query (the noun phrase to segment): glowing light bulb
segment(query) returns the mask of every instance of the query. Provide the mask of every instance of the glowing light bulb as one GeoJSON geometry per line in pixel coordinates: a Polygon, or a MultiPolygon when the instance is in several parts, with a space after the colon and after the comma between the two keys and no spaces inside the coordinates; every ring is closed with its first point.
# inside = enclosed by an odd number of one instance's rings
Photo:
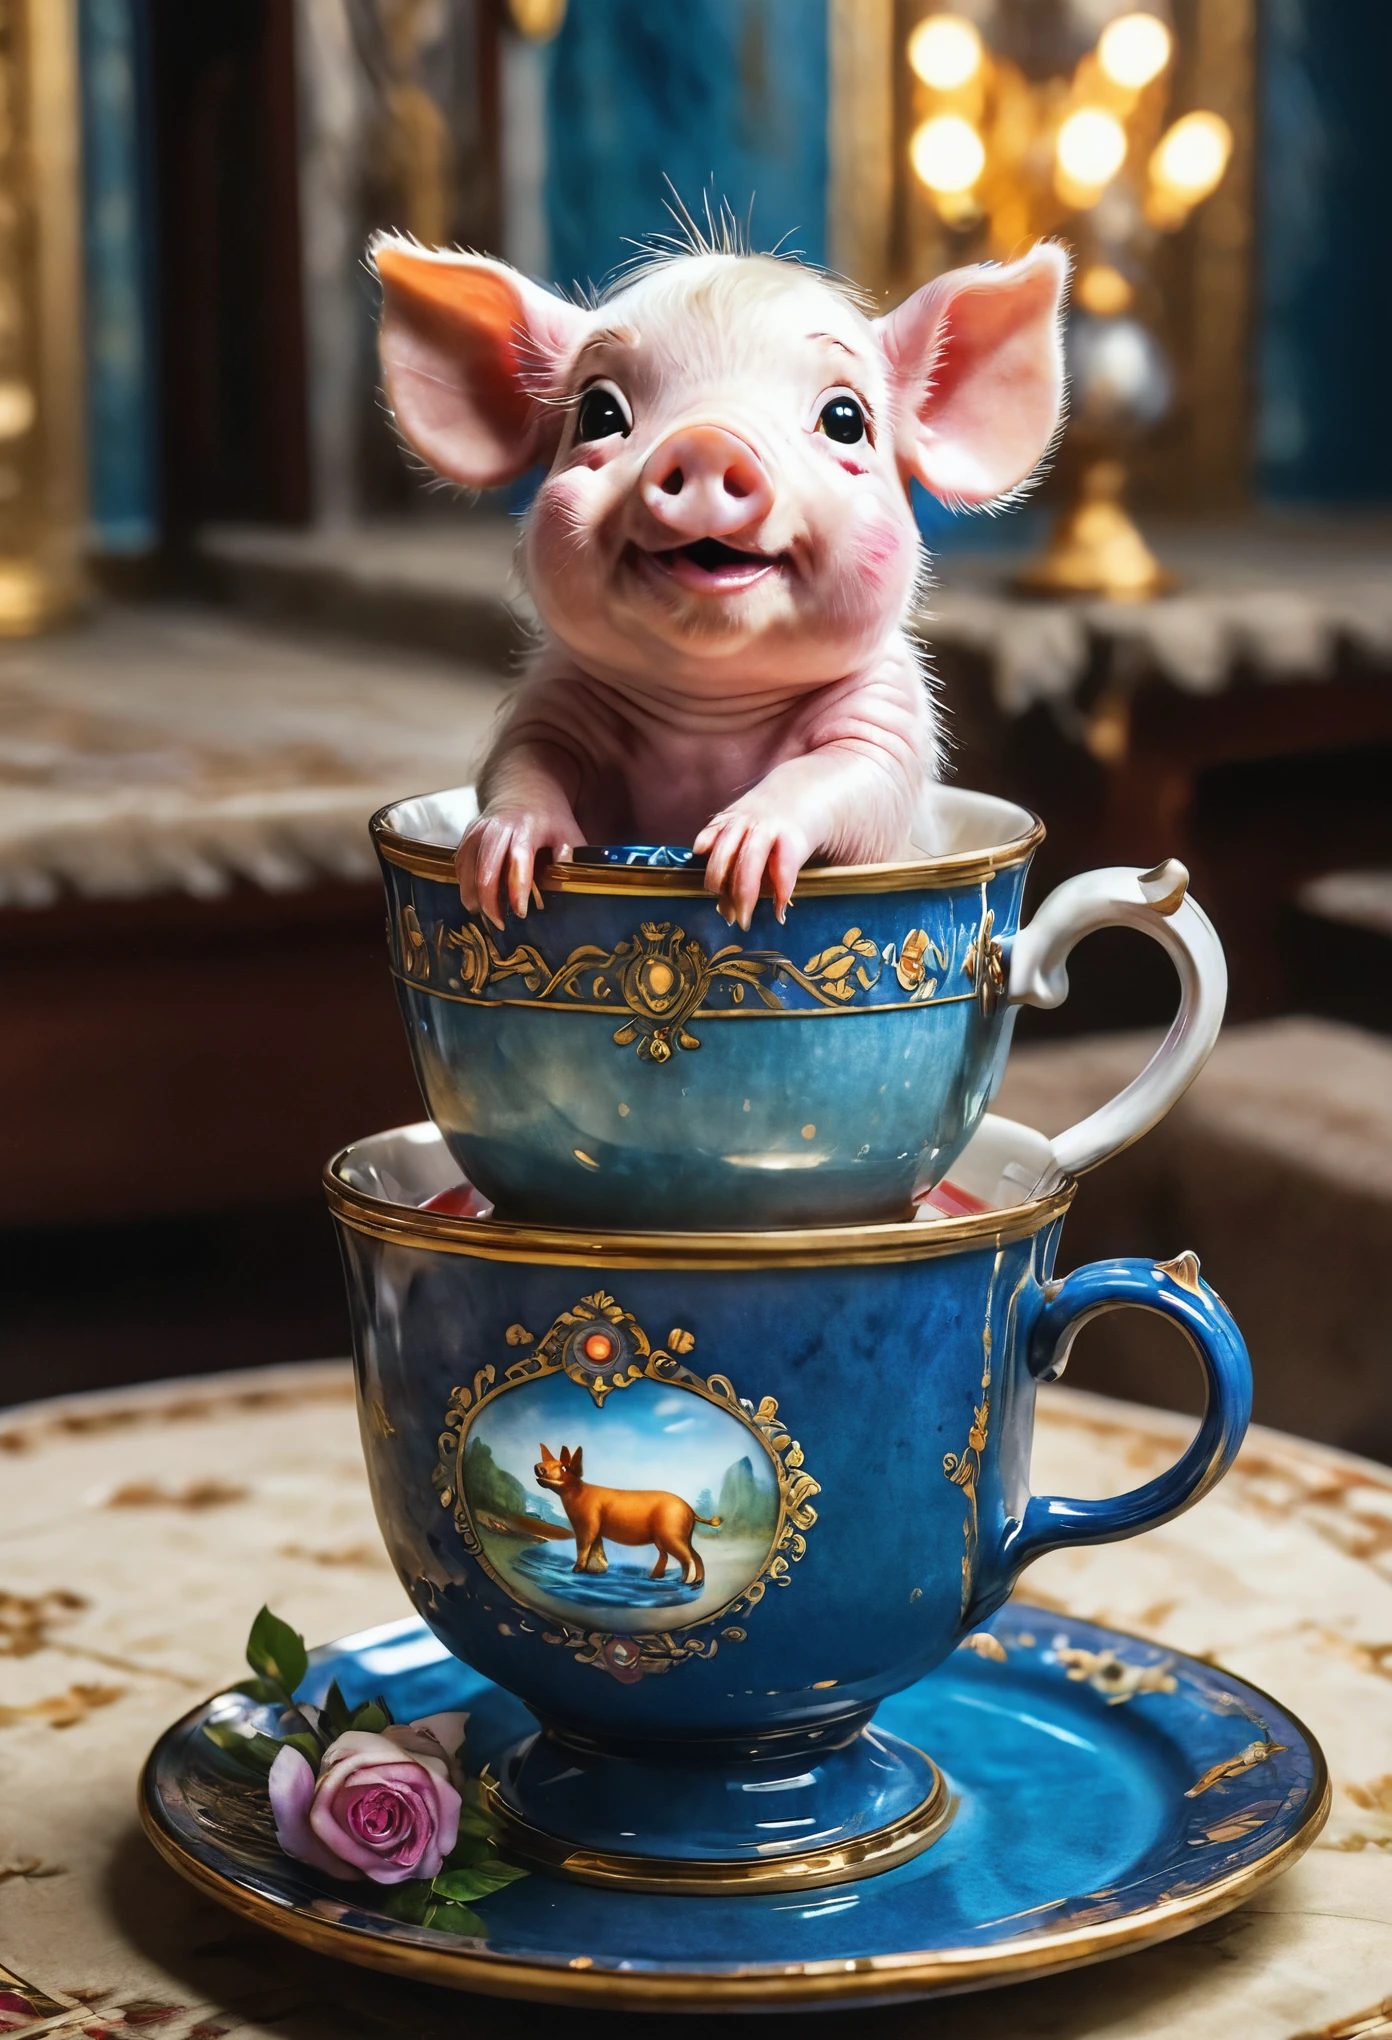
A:
{"type": "Polygon", "coordinates": [[[971,22],[953,14],[934,14],[921,21],[910,36],[907,49],[909,63],[919,78],[930,87],[943,91],[955,90],[973,77],[981,64],[983,51],[980,35],[971,22]]]}
{"type": "Polygon", "coordinates": [[[1108,24],[1099,40],[1097,54],[1103,72],[1114,84],[1138,91],[1156,77],[1169,61],[1172,46],[1170,32],[1162,21],[1149,12],[1135,12],[1118,17],[1108,24]]]}
{"type": "Polygon", "coordinates": [[[1223,178],[1232,150],[1233,135],[1226,121],[1214,113],[1198,111],[1182,117],[1166,132],[1152,155],[1150,169],[1153,180],[1166,193],[1190,207],[1209,195],[1223,178]]]}
{"type": "Polygon", "coordinates": [[[1085,310],[1098,316],[1111,317],[1126,311],[1132,302],[1133,290],[1128,280],[1113,265],[1093,264],[1085,269],[1078,280],[1076,297],[1085,310]]]}
{"type": "Polygon", "coordinates": [[[1124,162],[1127,150],[1126,134],[1121,122],[1111,113],[1099,108],[1083,108],[1070,115],[1059,128],[1056,145],[1059,166],[1075,185],[1097,189],[1107,184],[1124,162]]]}
{"type": "Polygon", "coordinates": [[[984,168],[986,159],[985,147],[975,128],[961,116],[946,114],[927,119],[914,133],[910,146],[910,156],[916,174],[931,191],[947,195],[965,192],[973,186],[984,168]]]}
{"type": "Polygon", "coordinates": [[[12,378],[0,379],[0,442],[23,437],[33,426],[37,413],[37,402],[33,391],[25,381],[12,378]]]}

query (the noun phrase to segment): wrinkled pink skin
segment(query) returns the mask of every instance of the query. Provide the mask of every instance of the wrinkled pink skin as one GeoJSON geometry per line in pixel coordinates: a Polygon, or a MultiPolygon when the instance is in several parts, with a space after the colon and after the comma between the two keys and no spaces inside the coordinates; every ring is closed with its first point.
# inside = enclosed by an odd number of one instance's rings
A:
{"type": "Polygon", "coordinates": [[[589,842],[683,842],[708,855],[706,882],[728,918],[747,928],[761,888],[771,890],[781,919],[803,862],[870,863],[906,853],[912,814],[938,763],[933,705],[904,627],[923,560],[907,489],[912,474],[951,500],[982,503],[1014,490],[1040,461],[1058,424],[1062,384],[1057,326],[1065,259],[1046,245],[1008,269],[964,271],[929,286],[888,319],[872,323],[841,293],[799,265],[755,257],[693,254],[652,269],[593,311],[547,296],[502,266],[381,241],[374,251],[386,294],[382,350],[389,394],[403,433],[441,472],[481,487],[551,455],[525,531],[526,577],[546,634],[497,736],[480,780],[481,813],[461,842],[457,866],[464,903],[501,926],[505,906],[526,914],[536,859],[589,842]],[[579,396],[597,384],[615,396],[632,429],[579,441],[579,396]],[[850,394],[866,416],[866,437],[850,445],[830,438],[820,422],[825,405],[850,394]],[[713,537],[748,559],[706,568],[679,549],[713,537]]]}
{"type": "Polygon", "coordinates": [[[459,1735],[447,1751],[436,1725],[462,1719],[456,1715],[386,1730],[382,1734],[353,1730],[339,1737],[324,1754],[318,1776],[299,1750],[284,1744],[272,1765],[267,1785],[278,1838],[285,1853],[334,1878],[389,1884],[437,1876],[457,1840],[462,1798],[451,1778],[459,1735]]]}

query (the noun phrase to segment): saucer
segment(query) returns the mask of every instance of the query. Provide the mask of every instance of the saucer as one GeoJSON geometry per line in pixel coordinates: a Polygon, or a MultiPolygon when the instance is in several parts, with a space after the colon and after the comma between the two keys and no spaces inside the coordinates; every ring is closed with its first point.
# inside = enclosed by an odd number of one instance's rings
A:
{"type": "MultiPolygon", "coordinates": [[[[955,1819],[927,1852],[881,1875],[803,1893],[680,1896],[602,1889],[536,1871],[476,1904],[484,1935],[471,1939],[396,1920],[377,1904],[389,1895],[368,1885],[333,1885],[277,1851],[266,1802],[199,1732],[214,1707],[224,1721],[252,1703],[224,1694],[166,1730],[147,1762],[140,1795],[143,1826],[160,1853],[195,1885],[247,1919],[327,1955],[456,1988],[557,2003],[702,2010],[890,2002],[1039,1976],[1159,1942],[1239,1905],[1305,1851],[1329,1810],[1325,1759],[1308,1731],[1265,1693],[1222,1671],[1113,1630],[1012,1602],[932,1675],[880,1705],[876,1724],[933,1756],[956,1799],[955,1819]]],[[[381,1692],[400,1721],[455,1707],[469,1711],[465,1760],[479,1770],[535,1725],[519,1701],[452,1658],[422,1624],[410,1619],[343,1639],[314,1651],[302,1694],[317,1700],[336,1677],[350,1705],[381,1692]]]]}

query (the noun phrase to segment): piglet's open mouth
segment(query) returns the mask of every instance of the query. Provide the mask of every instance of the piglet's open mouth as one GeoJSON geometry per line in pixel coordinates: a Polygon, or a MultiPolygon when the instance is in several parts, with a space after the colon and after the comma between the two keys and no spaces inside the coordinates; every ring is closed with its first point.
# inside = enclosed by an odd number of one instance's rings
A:
{"type": "Polygon", "coordinates": [[[703,592],[736,591],[753,585],[756,581],[787,566],[786,557],[737,548],[709,536],[675,548],[649,552],[637,549],[639,566],[671,577],[686,587],[703,592]]]}

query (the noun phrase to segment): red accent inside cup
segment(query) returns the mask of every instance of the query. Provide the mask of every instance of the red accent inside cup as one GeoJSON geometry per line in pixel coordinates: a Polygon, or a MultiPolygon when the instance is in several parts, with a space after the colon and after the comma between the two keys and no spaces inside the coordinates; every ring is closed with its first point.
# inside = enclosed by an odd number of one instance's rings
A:
{"type": "Polygon", "coordinates": [[[470,1184],[462,1182],[427,1199],[419,1208],[448,1215],[473,1218],[485,1217],[491,1214],[494,1205],[470,1184]]]}
{"type": "Polygon", "coordinates": [[[916,1201],[923,1207],[947,1217],[974,1215],[991,1209],[987,1202],[945,1179],[916,1201]]]}

